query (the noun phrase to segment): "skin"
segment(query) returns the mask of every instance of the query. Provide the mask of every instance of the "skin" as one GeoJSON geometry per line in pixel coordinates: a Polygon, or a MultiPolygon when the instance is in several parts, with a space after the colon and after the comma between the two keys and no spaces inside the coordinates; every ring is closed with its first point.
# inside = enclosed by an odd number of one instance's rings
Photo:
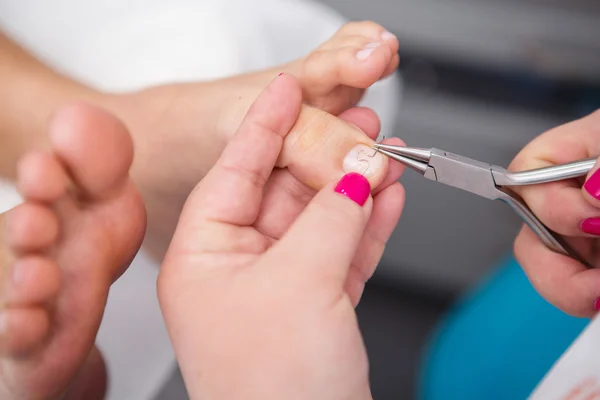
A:
{"type": "MultiPolygon", "coordinates": [[[[600,295],[600,269],[589,269],[572,259],[548,250],[528,227],[523,227],[515,242],[515,254],[536,290],[551,303],[571,315],[585,317],[595,315],[594,302],[600,295]]],[[[600,259],[597,251],[598,237],[583,232],[580,225],[585,219],[600,217],[600,201],[591,196],[582,186],[582,181],[573,180],[518,188],[519,193],[544,224],[559,234],[568,236],[570,243],[594,265],[600,265],[600,259]]],[[[558,127],[542,134],[526,146],[517,156],[511,164],[510,169],[517,171],[549,166],[597,156],[600,152],[600,110],[583,118],[558,127]]],[[[599,166],[598,162],[585,180],[597,171],[599,166]]]]}
{"type": "Polygon", "coordinates": [[[238,131],[214,167],[188,198],[174,237],[160,271],[158,286],[160,303],[190,397],[194,399],[366,399],[370,398],[367,357],[354,310],[361,296],[365,282],[371,275],[398,220],[404,203],[404,191],[397,181],[402,171],[392,169],[363,207],[333,190],[335,180],[321,182],[322,191],[309,193],[284,207],[272,206],[290,195],[286,188],[299,183],[289,170],[273,169],[284,148],[295,119],[300,112],[301,90],[296,79],[284,75],[273,81],[255,103],[238,131]],[[263,146],[251,146],[260,141],[263,146]]]}
{"type": "MultiPolygon", "coordinates": [[[[101,355],[93,345],[111,282],[119,276],[137,251],[146,224],[140,197],[133,184],[139,187],[149,213],[149,223],[146,230],[146,247],[161,260],[186,197],[217,159],[259,91],[277,74],[271,70],[218,81],[183,85],[167,85],[127,94],[99,93],[51,70],[4,36],[0,36],[0,103],[0,174],[16,181],[27,202],[2,217],[5,241],[0,245],[3,276],[8,283],[2,292],[6,333],[1,338],[0,394],[2,398],[54,398],[65,392],[72,398],[90,399],[92,394],[101,396],[107,382],[101,355]],[[22,257],[42,252],[45,267],[31,267],[26,287],[18,288],[9,279],[22,257]],[[53,111],[74,100],[87,101],[64,109],[54,116],[53,111]],[[30,154],[28,149],[45,147],[51,155],[30,154]],[[119,183],[100,185],[104,181],[119,178],[128,189],[118,189],[119,183]],[[23,243],[10,242],[20,236],[23,243]]],[[[353,148],[360,143],[370,145],[379,131],[379,121],[371,110],[352,107],[370,84],[391,73],[397,67],[397,39],[382,35],[384,29],[373,23],[351,23],[308,57],[280,67],[300,76],[302,96],[321,108],[302,106],[277,164],[279,193],[271,205],[276,210],[289,208],[309,197],[327,181],[358,167],[375,186],[385,180],[389,169],[386,159],[370,159],[371,167],[367,172],[353,148]],[[372,41],[381,42],[368,59],[358,60],[355,54],[372,41]]]]}
{"type": "MultiPolygon", "coordinates": [[[[49,116],[61,105],[80,99],[101,106],[122,120],[129,129],[133,138],[136,156],[131,171],[132,178],[141,190],[148,212],[148,229],[145,241],[146,248],[157,260],[161,260],[170,241],[185,200],[194,186],[214,164],[258,94],[280,71],[298,77],[306,105],[303,111],[304,120],[329,119],[303,132],[305,146],[296,147],[294,157],[297,162],[305,164],[314,163],[316,157],[339,161],[334,165],[329,163],[326,167],[343,171],[342,161],[347,150],[358,143],[371,142],[362,131],[342,128],[315,130],[322,125],[337,124],[332,116],[341,116],[355,106],[369,86],[392,73],[398,66],[398,41],[377,24],[370,22],[354,22],[345,25],[330,39],[305,57],[273,69],[209,82],[163,85],[132,93],[121,94],[103,93],[76,82],[48,68],[4,36],[0,36],[0,140],[0,175],[14,179],[16,160],[30,148],[47,144],[44,129],[49,116]],[[359,60],[356,56],[366,46],[373,43],[380,44],[366,60],[359,60]]],[[[366,118],[375,119],[371,110],[363,112],[366,118]]]]}
{"type": "Polygon", "coordinates": [[[84,104],[78,104],[61,109],[53,118],[48,128],[51,151],[31,151],[19,162],[17,184],[26,201],[0,217],[3,239],[0,243],[2,282],[2,310],[0,317],[0,398],[5,399],[54,399],[66,392],[70,399],[102,399],[106,385],[105,367],[100,354],[94,346],[95,337],[102,317],[110,284],[121,275],[139,249],[145,229],[146,216],[141,196],[127,175],[133,158],[133,147],[130,137],[122,124],[104,111],[84,104]],[[110,165],[102,162],[108,158],[112,159],[110,165]]]}

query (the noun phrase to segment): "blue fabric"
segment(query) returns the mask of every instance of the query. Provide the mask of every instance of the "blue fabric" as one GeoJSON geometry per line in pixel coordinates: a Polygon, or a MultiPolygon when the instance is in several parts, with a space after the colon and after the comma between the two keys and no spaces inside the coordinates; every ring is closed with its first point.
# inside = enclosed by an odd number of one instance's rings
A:
{"type": "Polygon", "coordinates": [[[422,400],[505,400],[525,399],[561,355],[584,328],[590,320],[570,317],[543,300],[532,287],[515,259],[510,257],[491,278],[461,302],[441,323],[431,342],[424,361],[418,398],[422,400]]]}

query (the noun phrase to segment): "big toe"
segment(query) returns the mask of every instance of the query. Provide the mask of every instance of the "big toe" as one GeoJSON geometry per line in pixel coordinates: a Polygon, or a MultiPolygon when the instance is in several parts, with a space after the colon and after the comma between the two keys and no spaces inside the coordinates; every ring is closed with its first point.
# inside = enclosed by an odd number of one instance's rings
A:
{"type": "Polygon", "coordinates": [[[73,180],[85,194],[93,198],[109,196],[117,188],[121,187],[126,181],[128,177],[128,172],[133,160],[133,143],[124,125],[114,116],[98,108],[85,104],[75,104],[66,107],[57,112],[50,123],[49,134],[54,151],[65,163],[73,180]]]}
{"type": "Polygon", "coordinates": [[[277,165],[279,167],[287,167],[293,175],[303,183],[315,189],[319,190],[330,182],[338,179],[346,173],[355,172],[362,174],[369,180],[371,187],[375,188],[381,184],[388,170],[388,161],[386,157],[372,149],[373,139],[366,134],[356,126],[320,110],[307,106],[303,106],[298,120],[284,141],[284,146],[277,165]]]}

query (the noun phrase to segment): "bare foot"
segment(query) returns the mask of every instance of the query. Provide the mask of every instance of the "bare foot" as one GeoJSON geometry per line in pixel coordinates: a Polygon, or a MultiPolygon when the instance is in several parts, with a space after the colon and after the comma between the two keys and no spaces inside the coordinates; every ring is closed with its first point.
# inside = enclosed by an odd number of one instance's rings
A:
{"type": "Polygon", "coordinates": [[[123,125],[107,113],[86,105],[74,105],[63,109],[54,116],[49,128],[52,153],[31,152],[20,161],[18,183],[25,202],[0,218],[3,235],[0,239],[0,269],[2,276],[0,327],[0,399],[52,399],[68,393],[66,398],[103,399],[106,383],[103,359],[94,344],[111,283],[123,273],[137,252],[145,230],[145,211],[140,195],[127,175],[133,158],[133,144],[123,125]]]}

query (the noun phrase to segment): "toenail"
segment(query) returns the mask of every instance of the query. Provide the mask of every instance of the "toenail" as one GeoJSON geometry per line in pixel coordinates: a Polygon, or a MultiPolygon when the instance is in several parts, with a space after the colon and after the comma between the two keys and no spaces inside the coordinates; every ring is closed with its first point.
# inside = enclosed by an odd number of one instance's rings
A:
{"type": "Polygon", "coordinates": [[[19,286],[21,282],[25,281],[27,279],[26,275],[28,271],[24,268],[23,269],[22,263],[18,262],[15,262],[12,267],[12,271],[11,275],[12,279],[12,283],[16,286],[19,286]]]}
{"type": "Polygon", "coordinates": [[[8,326],[7,325],[6,320],[6,316],[5,312],[1,311],[0,312],[0,337],[2,337],[6,335],[8,326]]]}
{"type": "Polygon", "coordinates": [[[371,43],[367,44],[364,48],[357,52],[356,57],[358,60],[362,61],[368,58],[373,52],[376,48],[380,46],[381,43],[380,43],[374,42],[376,43],[371,43]]]}
{"type": "Polygon", "coordinates": [[[394,34],[388,31],[384,31],[381,35],[382,40],[386,41],[388,40],[395,39],[396,37],[394,34]]]}
{"type": "Polygon", "coordinates": [[[346,173],[355,172],[364,175],[367,179],[379,173],[385,162],[384,156],[380,153],[376,152],[369,146],[362,144],[358,144],[351,149],[349,153],[345,157],[343,163],[343,171],[346,173]]]}

